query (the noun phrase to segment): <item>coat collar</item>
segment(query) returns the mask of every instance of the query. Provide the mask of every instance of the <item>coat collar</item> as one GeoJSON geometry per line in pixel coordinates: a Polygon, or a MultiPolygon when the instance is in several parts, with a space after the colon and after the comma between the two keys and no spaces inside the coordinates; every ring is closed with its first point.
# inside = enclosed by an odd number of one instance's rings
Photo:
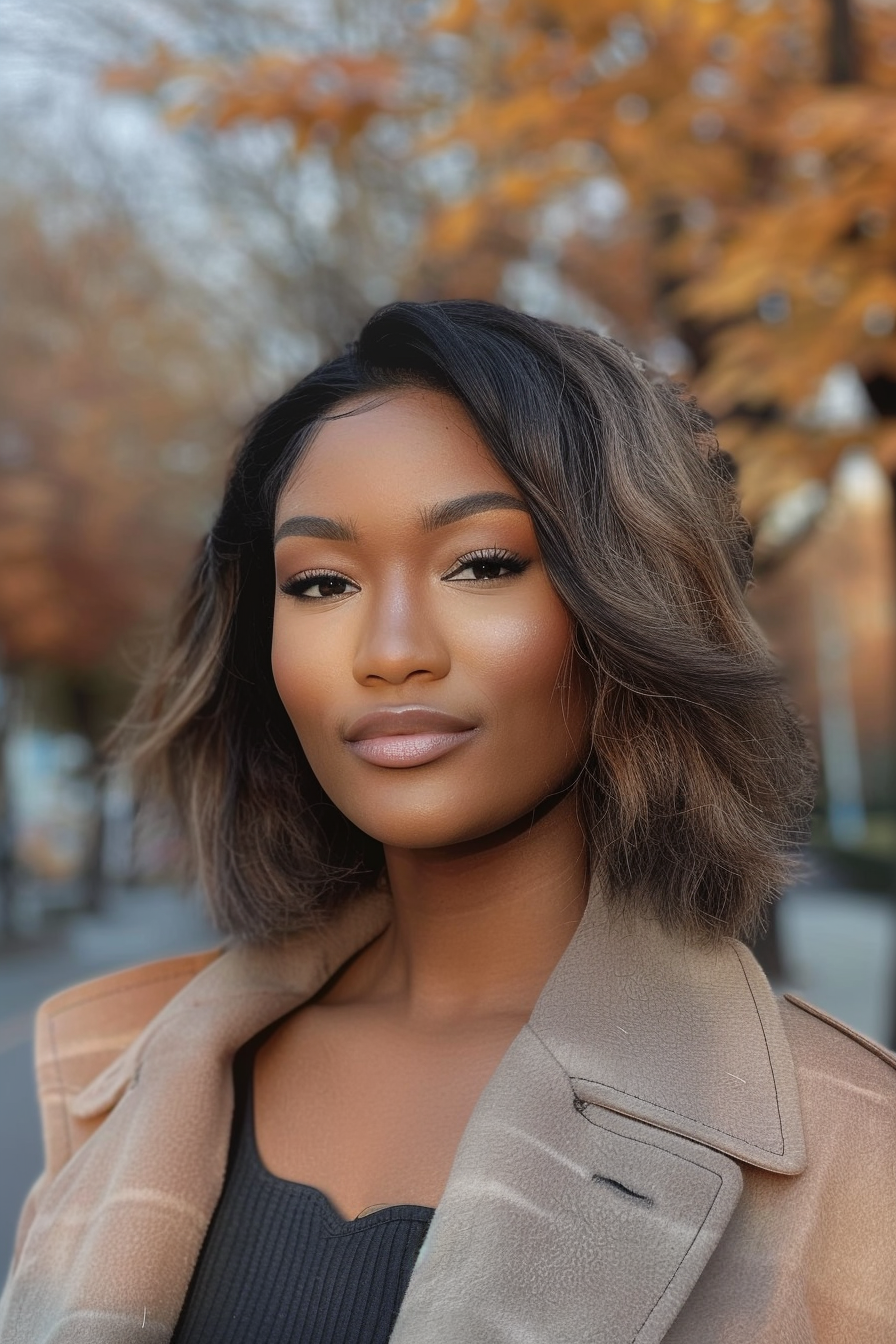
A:
{"type": "Polygon", "coordinates": [[[749,949],[732,939],[713,947],[695,945],[664,931],[655,921],[613,914],[594,893],[579,929],[536,1004],[529,1025],[567,1073],[579,1098],[694,1140],[737,1159],[779,1174],[797,1174],[805,1167],[805,1149],[795,1071],[776,1002],[767,981],[749,949]]]}
{"type": "MultiPolygon", "coordinates": [[[[782,1174],[797,1174],[806,1164],[795,1070],[772,990],[748,949],[732,939],[710,948],[689,944],[649,920],[612,914],[594,889],[580,925],[536,1003],[528,1026],[570,1079],[579,1100],[650,1124],[761,1168],[782,1174]]],[[[100,1114],[114,1104],[142,1068],[172,1058],[168,1045],[194,1038],[206,1051],[211,1037],[222,1054],[231,1054],[260,1029],[316,993],[341,964],[385,929],[391,914],[387,893],[367,892],[321,929],[272,948],[231,947],[188,985],[132,1045],[72,1103],[74,1112],[83,1117],[100,1114]]]]}
{"type": "Polygon", "coordinates": [[[227,948],[175,995],[121,1055],[73,1099],[70,1110],[78,1118],[88,1119],[106,1113],[135,1082],[147,1073],[163,1075],[180,1061],[187,1062],[193,1048],[204,1057],[215,1054],[228,1068],[235,1052],[261,1030],[316,994],[341,966],[387,927],[392,914],[389,894],[371,889],[360,894],[322,925],[278,945],[260,946],[236,944],[227,948]]]}

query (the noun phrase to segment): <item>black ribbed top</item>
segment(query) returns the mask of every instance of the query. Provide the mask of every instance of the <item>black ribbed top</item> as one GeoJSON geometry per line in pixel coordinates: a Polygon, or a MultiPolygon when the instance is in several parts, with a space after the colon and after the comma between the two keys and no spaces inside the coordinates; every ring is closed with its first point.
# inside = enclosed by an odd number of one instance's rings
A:
{"type": "Polygon", "coordinates": [[[262,1165],[255,1139],[252,1100],[252,1066],[259,1039],[240,1051],[234,1067],[236,1102],[230,1155],[224,1189],[214,1213],[171,1344],[386,1344],[434,1210],[417,1206],[389,1206],[353,1220],[344,1220],[320,1189],[276,1177],[262,1165]]]}

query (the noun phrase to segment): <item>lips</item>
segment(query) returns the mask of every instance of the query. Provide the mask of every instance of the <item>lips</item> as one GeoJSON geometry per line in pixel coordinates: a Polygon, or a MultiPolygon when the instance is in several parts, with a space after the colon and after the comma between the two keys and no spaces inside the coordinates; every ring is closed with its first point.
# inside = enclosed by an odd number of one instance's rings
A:
{"type": "Polygon", "coordinates": [[[372,764],[394,768],[405,768],[424,764],[439,758],[470,740],[476,734],[477,726],[469,721],[423,706],[401,706],[364,715],[353,723],[345,734],[345,741],[354,755],[372,764]]]}

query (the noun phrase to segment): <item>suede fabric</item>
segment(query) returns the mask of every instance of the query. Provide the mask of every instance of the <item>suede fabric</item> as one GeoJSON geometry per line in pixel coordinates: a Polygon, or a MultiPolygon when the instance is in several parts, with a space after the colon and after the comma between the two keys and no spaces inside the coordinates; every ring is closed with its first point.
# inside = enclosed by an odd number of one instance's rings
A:
{"type": "MultiPolygon", "coordinates": [[[[647,921],[611,919],[595,892],[577,932],[521,1032],[499,1064],[470,1119],[393,1331],[393,1344],[848,1344],[892,1344],[896,1337],[896,1059],[798,1001],[777,1003],[748,949],[732,941],[712,950],[685,945],[647,921]]],[[[232,1116],[232,1055],[249,1037],[314,994],[344,961],[385,927],[390,917],[389,896],[370,892],[321,930],[274,949],[239,948],[137,968],[66,992],[45,1004],[38,1016],[37,1063],[47,1167],[23,1211],[15,1259],[0,1305],[0,1344],[159,1344],[169,1341],[223,1181],[232,1116]]]]}

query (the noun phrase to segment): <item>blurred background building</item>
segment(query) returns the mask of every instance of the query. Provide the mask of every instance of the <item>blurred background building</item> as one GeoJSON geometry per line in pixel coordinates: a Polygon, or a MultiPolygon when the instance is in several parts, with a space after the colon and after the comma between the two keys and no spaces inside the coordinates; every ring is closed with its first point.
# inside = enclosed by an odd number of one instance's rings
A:
{"type": "Polygon", "coordinates": [[[103,774],[101,744],[148,652],[179,580],[211,518],[230,454],[253,411],[352,335],[372,309],[395,297],[484,296],[610,333],[695,391],[739,465],[744,505],[756,536],[755,614],[771,641],[819,751],[821,782],[808,882],[786,895],[759,951],[773,978],[890,1045],[896,1044],[896,515],[896,11],[891,0],[187,0],[8,0],[0,15],[5,60],[0,106],[5,152],[0,168],[0,1025],[0,1259],[5,1259],[17,1205],[40,1160],[27,1058],[32,1011],[45,993],[88,974],[212,940],[197,907],[176,893],[177,844],[159,820],[136,827],[128,779],[103,774]]]}

